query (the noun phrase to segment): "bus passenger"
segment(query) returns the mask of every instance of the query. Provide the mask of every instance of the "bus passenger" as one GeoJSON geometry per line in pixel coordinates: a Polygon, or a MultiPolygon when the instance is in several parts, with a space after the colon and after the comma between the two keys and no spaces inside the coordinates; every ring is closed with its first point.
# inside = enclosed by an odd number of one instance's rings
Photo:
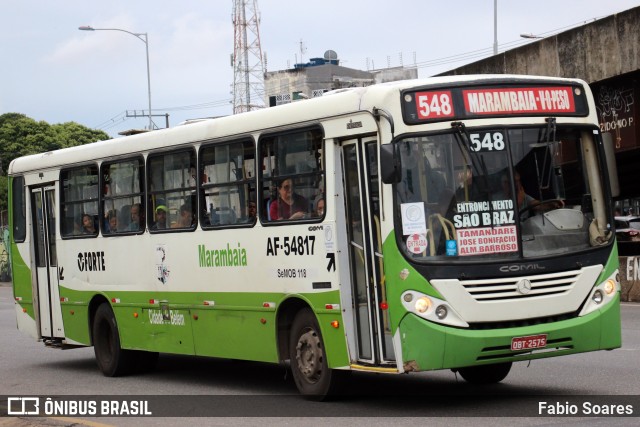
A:
{"type": "Polygon", "coordinates": [[[256,218],[257,214],[257,207],[255,202],[253,201],[248,201],[247,204],[247,213],[249,222],[253,221],[256,218]]]}
{"type": "Polygon", "coordinates": [[[174,224],[172,228],[191,228],[195,223],[191,207],[187,202],[180,207],[178,221],[174,224]]]}
{"type": "MultiPolygon", "coordinates": [[[[542,203],[538,200],[526,193],[521,181],[521,177],[519,172],[515,171],[514,175],[516,192],[516,200],[517,208],[521,213],[521,219],[526,219],[534,213],[537,212],[544,212],[548,210],[562,208],[565,204],[559,200],[553,200],[549,202],[542,203]]],[[[512,197],[511,185],[508,173],[506,173],[501,177],[502,191],[496,195],[496,200],[507,199],[511,199],[512,197]]]]}
{"type": "MultiPolygon", "coordinates": [[[[535,198],[527,194],[526,193],[521,183],[521,178],[519,172],[516,171],[514,175],[516,191],[517,193],[517,209],[521,210],[530,205],[538,202],[535,198]]],[[[510,178],[508,173],[502,174],[501,181],[502,191],[497,193],[495,197],[499,200],[506,199],[512,199],[512,194],[510,178]]]]}
{"type": "Polygon", "coordinates": [[[142,208],[140,203],[136,203],[131,206],[131,213],[130,211],[131,218],[131,222],[128,227],[128,231],[138,231],[142,230],[141,223],[142,225],[142,208]]]}
{"type": "Polygon", "coordinates": [[[314,214],[312,215],[315,217],[321,217],[324,215],[325,207],[325,202],[324,198],[321,197],[316,201],[314,214]]]}
{"type": "Polygon", "coordinates": [[[86,213],[82,215],[81,222],[82,226],[81,231],[82,234],[96,234],[96,228],[95,228],[93,216],[86,213]]]}
{"type": "Polygon", "coordinates": [[[167,207],[164,205],[159,205],[156,207],[155,214],[156,220],[154,224],[152,225],[151,230],[160,230],[165,229],[167,228],[166,221],[167,207]]]}
{"type": "Polygon", "coordinates": [[[270,220],[295,219],[302,219],[308,211],[308,202],[304,197],[294,193],[292,180],[288,178],[281,181],[278,186],[278,199],[272,202],[269,209],[270,211],[270,220]]]}
{"type": "Polygon", "coordinates": [[[118,230],[118,219],[117,210],[113,209],[114,210],[109,210],[107,214],[107,222],[106,226],[105,233],[116,233],[118,230]]]}

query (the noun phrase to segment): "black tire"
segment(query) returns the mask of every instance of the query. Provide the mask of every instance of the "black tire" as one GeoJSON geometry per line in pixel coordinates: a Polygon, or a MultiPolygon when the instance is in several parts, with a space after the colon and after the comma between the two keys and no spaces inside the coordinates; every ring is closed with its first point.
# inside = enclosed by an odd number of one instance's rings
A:
{"type": "Polygon", "coordinates": [[[334,395],[345,375],[345,372],[328,368],[322,335],[315,316],[310,309],[303,309],[296,316],[292,325],[289,344],[290,354],[290,363],[294,381],[300,393],[306,398],[310,400],[322,401],[334,395]]]}
{"type": "Polygon", "coordinates": [[[457,370],[466,381],[473,384],[492,384],[497,383],[506,378],[512,366],[512,362],[503,363],[462,368],[457,370]]]}
{"type": "Polygon", "coordinates": [[[114,377],[126,375],[130,373],[136,368],[137,356],[136,352],[128,350],[123,350],[120,345],[119,335],[116,320],[113,312],[109,304],[103,303],[98,308],[95,315],[92,329],[93,333],[93,341],[95,357],[99,368],[103,374],[108,377],[114,377]]]}

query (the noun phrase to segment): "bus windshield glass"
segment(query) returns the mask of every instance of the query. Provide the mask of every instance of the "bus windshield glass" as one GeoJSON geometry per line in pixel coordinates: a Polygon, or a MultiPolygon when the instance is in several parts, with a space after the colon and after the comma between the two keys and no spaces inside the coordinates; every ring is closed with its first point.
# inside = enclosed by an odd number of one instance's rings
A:
{"type": "Polygon", "coordinates": [[[466,128],[459,123],[446,133],[411,136],[399,139],[395,148],[401,163],[401,180],[396,185],[396,216],[399,220],[396,227],[401,247],[412,260],[419,262],[434,260],[457,260],[463,262],[486,260],[544,257],[586,250],[609,243],[612,238],[608,225],[610,221],[608,210],[604,204],[602,175],[596,147],[596,131],[589,129],[556,125],[552,118],[548,124],[536,127],[482,128],[466,128]]]}

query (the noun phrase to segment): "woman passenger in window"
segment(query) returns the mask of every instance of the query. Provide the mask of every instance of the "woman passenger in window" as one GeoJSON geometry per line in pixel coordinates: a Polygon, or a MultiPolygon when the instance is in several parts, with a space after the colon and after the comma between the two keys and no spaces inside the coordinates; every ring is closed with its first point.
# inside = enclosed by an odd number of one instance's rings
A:
{"type": "Polygon", "coordinates": [[[270,204],[270,216],[271,220],[293,219],[300,219],[307,215],[309,203],[304,197],[294,193],[292,180],[289,178],[280,182],[278,186],[278,199],[270,204]]]}

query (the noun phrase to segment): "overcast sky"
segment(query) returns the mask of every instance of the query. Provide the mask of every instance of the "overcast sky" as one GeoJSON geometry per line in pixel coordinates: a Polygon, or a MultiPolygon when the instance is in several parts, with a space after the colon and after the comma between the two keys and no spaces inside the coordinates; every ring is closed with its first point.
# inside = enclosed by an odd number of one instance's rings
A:
{"type": "MultiPolygon", "coordinates": [[[[121,130],[146,127],[148,118],[124,118],[125,111],[148,109],[145,45],[129,34],[113,31],[78,31],[79,26],[88,25],[98,28],[118,28],[138,33],[148,33],[153,114],[169,113],[171,127],[187,119],[231,114],[233,71],[230,65],[230,55],[233,51],[232,0],[101,0],[0,0],[0,113],[16,112],[51,123],[74,121],[89,127],[101,129],[114,136],[121,130]]],[[[418,64],[420,77],[427,77],[491,55],[494,39],[494,0],[325,0],[321,1],[259,0],[261,45],[267,57],[267,71],[275,71],[290,68],[298,61],[321,56],[329,49],[336,51],[343,66],[359,69],[418,64]],[[301,58],[300,41],[305,48],[301,58]]],[[[581,24],[638,6],[639,0],[498,0],[498,43],[500,52],[534,41],[521,38],[522,33],[548,36],[581,24]]],[[[164,118],[154,118],[157,124],[164,128],[164,118]]]]}

